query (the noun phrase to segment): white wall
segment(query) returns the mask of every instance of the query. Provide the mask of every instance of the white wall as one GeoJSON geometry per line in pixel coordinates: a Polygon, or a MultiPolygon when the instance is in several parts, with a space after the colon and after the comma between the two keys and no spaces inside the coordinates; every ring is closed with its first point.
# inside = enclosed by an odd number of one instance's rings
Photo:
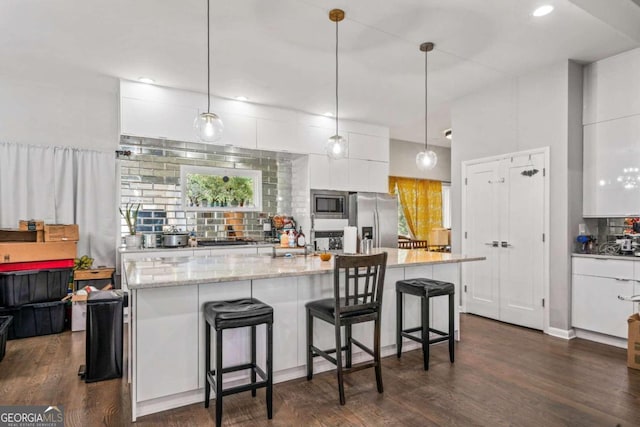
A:
{"type": "MultiPolygon", "coordinates": [[[[22,144],[61,146],[108,151],[116,150],[119,144],[118,91],[119,83],[117,79],[98,76],[85,76],[81,83],[64,80],[50,80],[43,78],[38,81],[0,75],[0,140],[22,144]]],[[[48,75],[44,70],[43,75],[48,75]]]]}
{"type": "Polygon", "coordinates": [[[391,139],[390,144],[389,169],[389,175],[394,176],[435,180],[451,182],[451,148],[429,145],[429,149],[433,150],[438,155],[438,161],[436,167],[429,171],[421,171],[416,167],[415,158],[417,153],[424,149],[424,145],[406,141],[391,139]]]}
{"type": "Polygon", "coordinates": [[[455,140],[452,146],[452,245],[454,253],[461,250],[461,176],[461,161],[547,146],[550,147],[550,264],[550,327],[570,329],[570,256],[574,234],[579,221],[574,210],[582,204],[581,180],[575,178],[582,173],[582,137],[578,126],[581,122],[581,66],[568,61],[542,68],[522,76],[506,79],[492,86],[456,101],[452,108],[452,127],[455,131],[455,140]]]}

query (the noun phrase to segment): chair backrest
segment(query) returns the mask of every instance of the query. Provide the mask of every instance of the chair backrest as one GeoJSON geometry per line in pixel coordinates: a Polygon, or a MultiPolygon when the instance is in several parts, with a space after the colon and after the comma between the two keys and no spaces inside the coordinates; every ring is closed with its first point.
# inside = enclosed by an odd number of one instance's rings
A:
{"type": "Polygon", "coordinates": [[[336,255],[334,266],[334,283],[335,313],[337,319],[341,314],[369,309],[377,310],[381,306],[387,259],[387,253],[383,252],[375,255],[336,255]],[[340,291],[341,276],[344,284],[344,291],[340,291]]]}

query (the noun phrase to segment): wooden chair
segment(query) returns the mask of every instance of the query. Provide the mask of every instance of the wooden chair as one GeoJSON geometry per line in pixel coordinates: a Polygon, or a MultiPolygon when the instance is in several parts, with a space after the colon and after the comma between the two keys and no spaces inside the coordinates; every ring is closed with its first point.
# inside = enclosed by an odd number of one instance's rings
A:
{"type": "Polygon", "coordinates": [[[340,404],[345,405],[345,399],[343,379],[344,374],[371,367],[375,368],[377,388],[379,393],[383,393],[380,353],[380,317],[387,258],[387,252],[372,255],[336,256],[334,266],[334,297],[306,303],[307,321],[307,379],[311,380],[313,376],[313,357],[321,356],[336,365],[340,404]],[[313,321],[316,317],[334,325],[335,333],[335,348],[328,350],[322,350],[313,345],[313,321]],[[374,330],[373,349],[367,347],[352,337],[352,324],[374,321],[374,330]],[[352,366],[352,348],[353,343],[374,358],[372,360],[352,366]],[[345,345],[342,346],[341,326],[345,326],[345,345]],[[342,356],[345,350],[345,366],[343,369],[342,356]],[[343,277],[344,289],[341,293],[341,275],[343,277]],[[335,357],[330,356],[335,352],[335,357]]]}
{"type": "Polygon", "coordinates": [[[413,249],[426,248],[428,249],[428,241],[426,240],[414,240],[410,243],[412,243],[412,247],[413,249]]]}

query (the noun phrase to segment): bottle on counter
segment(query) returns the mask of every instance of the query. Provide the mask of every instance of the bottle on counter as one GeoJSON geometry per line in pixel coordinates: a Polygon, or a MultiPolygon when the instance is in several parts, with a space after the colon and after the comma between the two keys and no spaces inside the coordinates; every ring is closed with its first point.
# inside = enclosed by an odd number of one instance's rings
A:
{"type": "Polygon", "coordinates": [[[306,239],[301,227],[301,225],[296,239],[296,243],[298,247],[304,247],[306,244],[306,239]]]}
{"type": "Polygon", "coordinates": [[[283,247],[288,247],[289,245],[289,235],[287,231],[283,231],[280,238],[280,246],[283,247]]]}
{"type": "Polygon", "coordinates": [[[295,230],[289,230],[289,247],[293,248],[296,247],[296,237],[295,230]]]}

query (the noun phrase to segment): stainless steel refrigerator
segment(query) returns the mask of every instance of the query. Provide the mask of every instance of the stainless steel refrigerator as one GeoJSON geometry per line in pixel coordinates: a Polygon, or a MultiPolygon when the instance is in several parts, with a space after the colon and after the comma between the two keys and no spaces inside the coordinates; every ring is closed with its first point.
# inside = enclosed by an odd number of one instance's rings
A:
{"type": "Polygon", "coordinates": [[[349,195],[349,226],[357,226],[359,238],[369,238],[373,239],[373,247],[382,247],[397,248],[398,244],[398,202],[396,196],[382,193],[362,193],[353,193],[349,195]]]}

